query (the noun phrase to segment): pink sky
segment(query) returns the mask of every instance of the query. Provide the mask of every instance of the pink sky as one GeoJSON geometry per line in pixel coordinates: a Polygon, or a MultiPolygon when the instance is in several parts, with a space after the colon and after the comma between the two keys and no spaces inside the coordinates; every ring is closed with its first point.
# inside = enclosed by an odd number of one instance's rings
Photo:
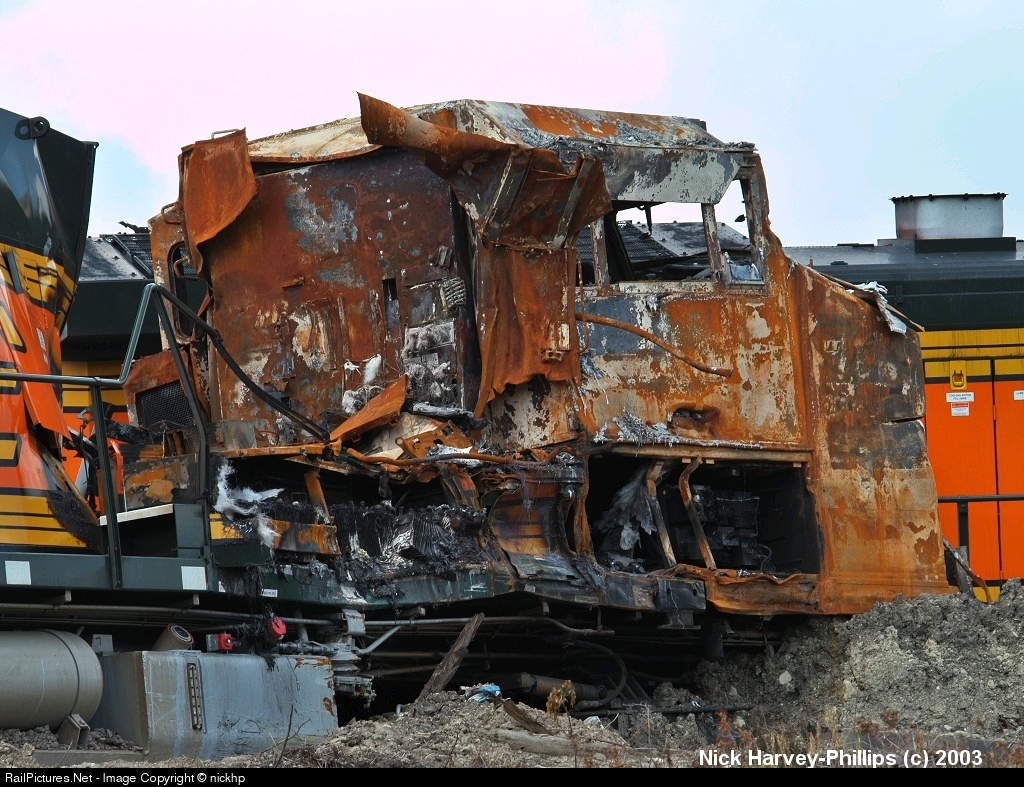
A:
{"type": "Polygon", "coordinates": [[[654,21],[629,19],[629,38],[619,34],[628,17],[628,5],[599,17],[583,0],[523,1],[496,6],[481,2],[287,3],[181,0],[171,3],[35,1],[0,12],[5,41],[0,67],[4,106],[21,114],[44,115],[59,129],[90,140],[121,139],[149,169],[172,170],[179,148],[218,129],[247,127],[250,138],[357,114],[357,90],[401,106],[460,97],[624,109],[661,91],[666,76],[665,43],[654,21]],[[640,81],[630,67],[636,52],[644,52],[644,76],[640,81]]]}
{"type": "Polygon", "coordinates": [[[460,98],[512,101],[704,118],[711,133],[726,141],[753,140],[763,156],[771,196],[773,226],[786,244],[869,242],[894,235],[892,195],[1007,191],[1005,233],[1024,237],[1024,162],[1009,154],[1024,116],[1017,97],[1024,93],[1024,5],[1017,0],[923,0],[817,3],[804,0],[740,0],[714,4],[698,0],[556,0],[346,3],[213,0],[154,3],[107,0],[0,0],[4,46],[0,61],[0,106],[23,115],[45,115],[59,131],[99,143],[90,233],[113,231],[121,219],[141,224],[177,195],[176,160],[180,148],[219,130],[244,127],[252,138],[357,114],[357,90],[403,106],[460,98]]]}

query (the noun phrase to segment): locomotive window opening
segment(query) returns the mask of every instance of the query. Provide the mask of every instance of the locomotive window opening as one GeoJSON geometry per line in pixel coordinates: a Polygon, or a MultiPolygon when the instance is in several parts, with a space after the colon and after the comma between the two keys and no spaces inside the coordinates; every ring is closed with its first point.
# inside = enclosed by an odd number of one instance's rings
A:
{"type": "Polygon", "coordinates": [[[750,243],[751,232],[759,232],[758,224],[751,208],[753,203],[750,197],[750,182],[745,178],[738,178],[732,182],[723,199],[716,207],[717,217],[727,220],[718,222],[719,240],[727,281],[736,285],[764,283],[764,265],[759,243],[750,243]]]}
{"type": "Polygon", "coordinates": [[[736,178],[718,205],[705,205],[682,203],[651,203],[613,202],[614,211],[577,236],[583,285],[612,284],[623,281],[707,281],[719,277],[733,284],[764,284],[763,262],[758,243],[750,243],[748,227],[758,228],[758,224],[748,210],[748,184],[745,178],[736,178]]]}
{"type": "MultiPolygon", "coordinates": [[[[818,529],[813,501],[806,488],[803,468],[780,463],[718,462],[699,466],[688,479],[695,511],[717,567],[768,573],[780,577],[795,573],[817,573],[820,568],[818,529]]],[[[653,465],[650,460],[618,456],[590,458],[590,488],[585,504],[597,560],[609,569],[642,574],[667,567],[668,560],[661,542],[658,517],[667,534],[675,562],[704,567],[700,546],[679,488],[684,462],[667,459],[654,482],[656,500],[652,498],[647,482],[653,465]]]]}

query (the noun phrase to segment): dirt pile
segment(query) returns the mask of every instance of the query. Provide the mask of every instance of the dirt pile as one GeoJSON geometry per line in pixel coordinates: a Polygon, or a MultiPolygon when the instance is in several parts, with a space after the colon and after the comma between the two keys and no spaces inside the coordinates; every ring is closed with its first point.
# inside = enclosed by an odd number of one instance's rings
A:
{"type": "MultiPolygon", "coordinates": [[[[661,767],[692,762],[693,754],[668,745],[664,734],[643,740],[656,745],[637,745],[640,740],[625,740],[606,721],[594,717],[587,720],[573,719],[565,715],[551,716],[542,711],[511,702],[516,719],[497,703],[471,701],[448,691],[413,704],[393,718],[351,722],[337,731],[326,743],[291,754],[298,764],[326,767],[610,767],[661,767]]],[[[658,725],[667,724],[661,716],[653,713],[658,725]]],[[[636,738],[645,737],[639,724],[636,738]]]]}
{"type": "Polygon", "coordinates": [[[791,630],[777,650],[769,648],[763,653],[735,655],[722,664],[702,663],[698,669],[695,690],[708,702],[754,705],[756,709],[737,721],[760,727],[822,723],[842,729],[900,729],[932,734],[956,733],[979,738],[1024,742],[1024,593],[1018,580],[1006,584],[996,604],[985,605],[968,595],[929,596],[883,604],[848,620],[812,620],[791,630]]]}
{"type": "MultiPolygon", "coordinates": [[[[553,716],[539,710],[508,701],[511,713],[501,705],[467,699],[454,692],[436,694],[404,708],[401,713],[348,723],[320,745],[276,747],[256,755],[232,757],[215,764],[182,758],[161,762],[160,766],[184,768],[214,765],[221,767],[307,767],[330,768],[365,767],[668,767],[691,764],[694,758],[693,746],[707,745],[691,716],[674,721],[655,713],[636,714],[625,740],[612,726],[609,719],[573,719],[564,714],[553,716]]],[[[0,739],[0,767],[33,767],[32,743],[8,743],[0,739]]],[[[42,730],[23,735],[35,739],[40,748],[51,748],[50,734],[42,730]]],[[[148,763],[104,760],[104,767],[144,767],[148,763]]],[[[10,730],[3,735],[17,737],[10,730]]]]}

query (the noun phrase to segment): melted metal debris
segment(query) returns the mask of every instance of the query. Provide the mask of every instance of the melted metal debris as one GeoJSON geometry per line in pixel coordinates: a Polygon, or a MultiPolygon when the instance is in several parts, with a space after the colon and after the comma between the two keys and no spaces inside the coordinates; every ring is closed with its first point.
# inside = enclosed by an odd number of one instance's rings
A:
{"type": "Polygon", "coordinates": [[[620,428],[619,442],[633,442],[643,444],[655,444],[672,445],[680,443],[681,439],[670,432],[666,424],[660,423],[649,425],[627,411],[623,413],[622,418],[613,418],[613,422],[620,428]]]}
{"type": "Polygon", "coordinates": [[[890,331],[904,336],[907,331],[907,326],[893,311],[889,306],[885,297],[887,293],[887,288],[877,282],[873,281],[855,286],[857,290],[868,295],[866,299],[875,303],[879,309],[890,331]]]}

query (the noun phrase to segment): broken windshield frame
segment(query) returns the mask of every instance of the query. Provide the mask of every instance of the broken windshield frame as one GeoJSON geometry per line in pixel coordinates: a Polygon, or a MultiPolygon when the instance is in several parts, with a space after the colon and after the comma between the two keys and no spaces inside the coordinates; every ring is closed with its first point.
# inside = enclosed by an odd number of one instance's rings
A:
{"type": "Polygon", "coordinates": [[[692,283],[720,280],[732,285],[764,286],[763,240],[760,236],[760,222],[755,214],[751,180],[744,172],[735,179],[741,187],[746,227],[752,228],[753,242],[717,220],[714,204],[701,205],[702,222],[649,223],[651,205],[618,201],[613,203],[614,210],[580,234],[576,244],[581,256],[581,280],[584,285],[606,286],[627,281],[650,281],[692,283]],[[647,212],[648,224],[618,220],[620,212],[637,208],[647,212]]]}

